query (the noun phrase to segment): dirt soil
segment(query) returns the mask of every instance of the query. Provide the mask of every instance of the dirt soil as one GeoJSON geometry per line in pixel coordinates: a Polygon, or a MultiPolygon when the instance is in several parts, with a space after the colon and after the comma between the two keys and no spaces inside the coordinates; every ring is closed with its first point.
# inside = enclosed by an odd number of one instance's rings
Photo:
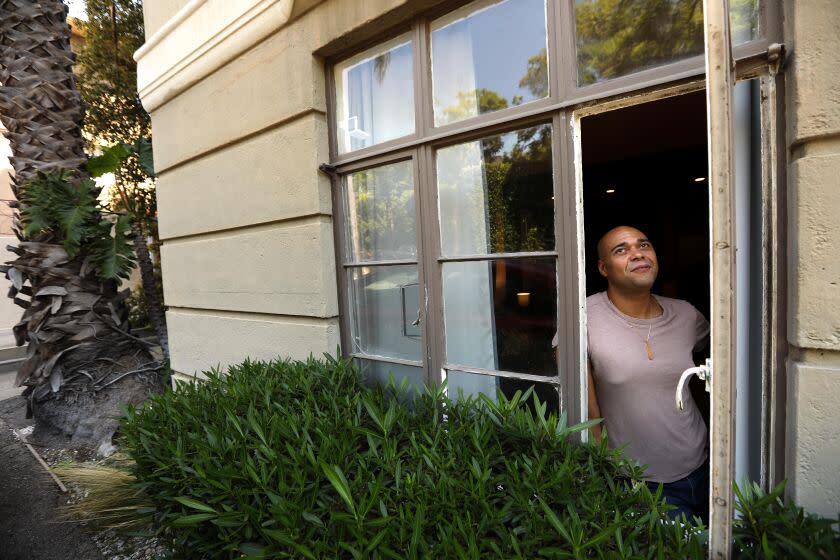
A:
{"type": "MultiPolygon", "coordinates": [[[[60,506],[67,501],[52,479],[12,431],[33,424],[32,420],[25,420],[25,401],[21,396],[0,401],[0,560],[104,560],[90,536],[73,523],[60,521],[60,506]]],[[[28,440],[37,450],[39,446],[51,446],[65,438],[58,434],[35,433],[28,440]]]]}

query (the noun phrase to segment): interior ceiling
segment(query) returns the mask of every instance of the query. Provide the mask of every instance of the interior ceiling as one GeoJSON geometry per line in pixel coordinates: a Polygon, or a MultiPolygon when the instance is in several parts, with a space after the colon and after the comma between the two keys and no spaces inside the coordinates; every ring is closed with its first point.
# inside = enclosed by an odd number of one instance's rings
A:
{"type": "Polygon", "coordinates": [[[699,148],[705,149],[706,123],[705,92],[701,91],[586,117],[582,119],[582,155],[584,164],[589,164],[641,157],[653,154],[699,148]]]}

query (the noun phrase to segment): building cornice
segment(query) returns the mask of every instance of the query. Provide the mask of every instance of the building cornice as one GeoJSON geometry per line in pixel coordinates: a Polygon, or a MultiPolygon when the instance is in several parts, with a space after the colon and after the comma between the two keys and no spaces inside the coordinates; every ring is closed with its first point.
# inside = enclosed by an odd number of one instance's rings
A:
{"type": "Polygon", "coordinates": [[[147,111],[151,112],[255,45],[287,23],[291,16],[294,0],[191,0],[172,17],[137,50],[134,57],[137,62],[138,90],[143,105],[147,111]]]}

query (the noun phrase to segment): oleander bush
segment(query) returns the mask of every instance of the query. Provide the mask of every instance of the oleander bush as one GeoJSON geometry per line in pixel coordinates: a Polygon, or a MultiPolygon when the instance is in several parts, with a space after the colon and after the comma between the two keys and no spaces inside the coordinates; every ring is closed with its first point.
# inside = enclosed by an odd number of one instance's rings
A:
{"type": "Polygon", "coordinates": [[[785,485],[784,481],[767,494],[755,483],[745,481],[741,487],[735,486],[737,517],[733,526],[733,534],[739,558],[778,559],[828,560],[840,558],[840,519],[826,519],[807,514],[802,509],[792,504],[785,504],[782,498],[785,485]]]}
{"type": "MultiPolygon", "coordinates": [[[[250,362],[231,368],[226,375],[209,371],[207,381],[154,397],[143,407],[129,409],[123,426],[124,442],[135,462],[132,468],[137,490],[154,505],[155,524],[176,542],[176,553],[183,558],[630,558],[706,558],[706,533],[702,527],[668,521],[666,505],[643,484],[631,483],[643,475],[639,467],[605,444],[580,444],[573,436],[590,425],[567,426],[565,417],[549,414],[530,391],[507,398],[451,401],[437,388],[410,399],[406,387],[366,387],[350,362],[329,358],[325,360],[250,362]]],[[[779,489],[765,496],[751,487],[741,497],[741,510],[749,521],[735,526],[736,542],[747,557],[771,558],[775,550],[795,551],[775,557],[808,557],[795,553],[801,548],[817,558],[834,558],[838,542],[830,521],[816,521],[779,501],[779,489]],[[794,532],[806,529],[807,538],[799,539],[794,532]]]]}
{"type": "Polygon", "coordinates": [[[154,397],[141,409],[130,409],[122,430],[135,462],[135,473],[146,495],[156,504],[158,522],[173,533],[179,554],[187,558],[236,558],[246,556],[272,558],[508,558],[649,557],[702,557],[701,533],[663,522],[665,509],[644,485],[620,482],[640,477],[640,470],[606,445],[579,445],[572,436],[587,426],[566,426],[565,418],[545,413],[545,405],[533,400],[530,392],[494,403],[488,399],[453,402],[433,388],[409,402],[404,388],[366,388],[349,361],[245,362],[223,375],[210,371],[207,381],[154,397]]]}

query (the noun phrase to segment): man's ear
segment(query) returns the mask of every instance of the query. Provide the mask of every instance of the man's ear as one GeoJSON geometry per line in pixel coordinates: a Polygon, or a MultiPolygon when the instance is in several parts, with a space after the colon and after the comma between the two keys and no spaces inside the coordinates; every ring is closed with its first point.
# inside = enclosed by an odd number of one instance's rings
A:
{"type": "Polygon", "coordinates": [[[599,259],[597,265],[598,263],[598,268],[599,272],[602,276],[606,278],[607,277],[607,273],[605,264],[603,260],[599,259]]]}

